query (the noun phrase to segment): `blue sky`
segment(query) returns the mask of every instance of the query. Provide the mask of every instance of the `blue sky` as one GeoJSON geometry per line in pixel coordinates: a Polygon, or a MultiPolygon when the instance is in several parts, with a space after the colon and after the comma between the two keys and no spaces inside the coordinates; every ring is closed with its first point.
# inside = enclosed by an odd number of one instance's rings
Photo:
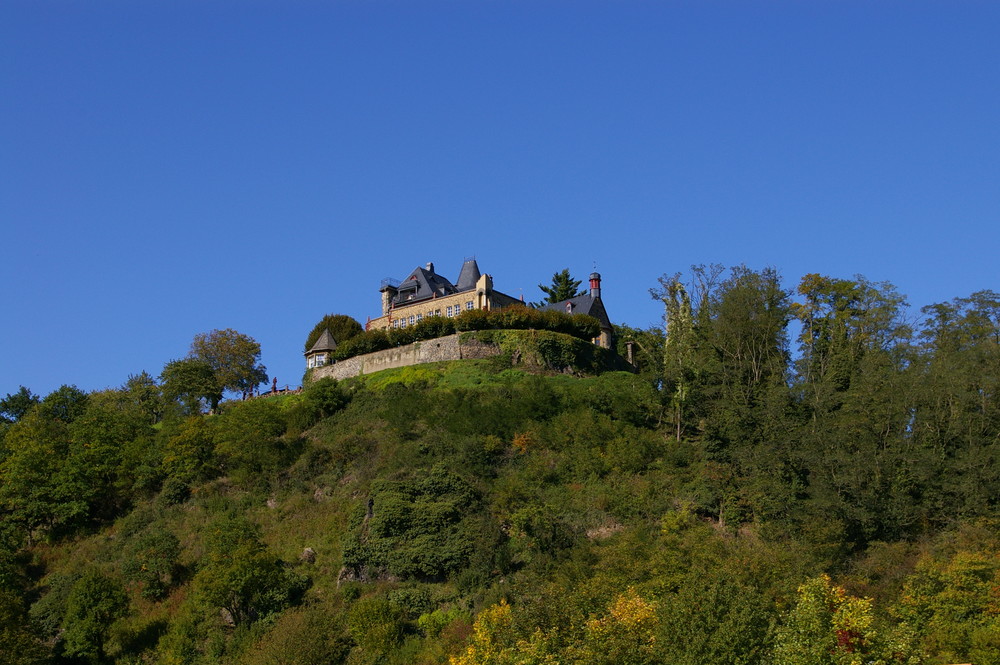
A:
{"type": "Polygon", "coordinates": [[[454,280],[464,257],[474,255],[501,291],[536,300],[539,284],[564,267],[583,280],[597,262],[611,319],[641,327],[658,324],[661,310],[647,293],[658,277],[701,262],[777,267],[791,288],[808,272],[891,281],[918,307],[985,289],[1000,290],[995,269],[1000,230],[1000,4],[992,2],[638,2],[456,1],[446,2],[8,0],[0,5],[0,276],[4,289],[0,347],[0,396],[24,385],[43,395],[66,382],[88,390],[120,385],[133,372],[159,373],[166,361],[184,356],[195,333],[234,327],[262,343],[264,363],[282,385],[301,383],[303,338],[324,314],[379,315],[379,282],[430,261],[454,280]]]}

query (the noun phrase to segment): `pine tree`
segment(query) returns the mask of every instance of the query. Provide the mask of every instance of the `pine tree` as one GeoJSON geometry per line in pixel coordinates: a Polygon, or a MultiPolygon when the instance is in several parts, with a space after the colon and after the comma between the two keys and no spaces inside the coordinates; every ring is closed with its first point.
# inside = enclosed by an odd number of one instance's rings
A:
{"type": "Polygon", "coordinates": [[[554,274],[552,278],[552,282],[550,286],[538,285],[539,289],[543,291],[547,297],[539,302],[531,303],[535,308],[540,307],[550,304],[558,303],[584,294],[584,290],[578,290],[582,282],[573,278],[570,274],[568,267],[559,272],[554,274]]]}

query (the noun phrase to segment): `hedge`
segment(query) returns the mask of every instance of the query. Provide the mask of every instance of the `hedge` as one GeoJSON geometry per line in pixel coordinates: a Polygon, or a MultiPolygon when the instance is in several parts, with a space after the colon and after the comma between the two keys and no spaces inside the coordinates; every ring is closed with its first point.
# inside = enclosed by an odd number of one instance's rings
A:
{"type": "Polygon", "coordinates": [[[588,341],[598,336],[601,330],[599,321],[590,315],[576,314],[572,315],[557,311],[533,309],[520,304],[494,311],[478,310],[468,310],[453,318],[438,316],[425,317],[415,324],[407,327],[365,331],[345,341],[332,354],[332,360],[339,361],[356,356],[467,331],[515,329],[544,330],[566,334],[588,341]]]}

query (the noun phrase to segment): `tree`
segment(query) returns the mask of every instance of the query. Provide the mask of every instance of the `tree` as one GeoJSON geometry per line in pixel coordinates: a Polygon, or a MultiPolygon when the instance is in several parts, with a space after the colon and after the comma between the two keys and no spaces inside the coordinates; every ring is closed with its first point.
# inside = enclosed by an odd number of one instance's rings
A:
{"type": "Polygon", "coordinates": [[[188,357],[207,363],[213,371],[217,387],[221,393],[227,390],[245,393],[252,390],[258,385],[266,382],[268,378],[265,367],[259,363],[261,352],[260,344],[251,337],[231,329],[213,331],[196,335],[192,343],[188,357]]]}
{"type": "Polygon", "coordinates": [[[807,581],[798,589],[798,601],[777,633],[773,662],[777,665],[851,665],[865,663],[880,665],[895,663],[910,665],[922,662],[919,652],[905,626],[901,626],[895,631],[880,630],[875,617],[871,599],[852,597],[842,588],[832,584],[828,576],[822,575],[807,581]]]}
{"type": "Polygon", "coordinates": [[[119,583],[102,573],[93,571],[85,574],[74,586],[67,600],[66,615],[63,624],[63,642],[66,654],[73,656],[80,656],[92,662],[101,662],[105,655],[104,649],[107,639],[107,631],[113,623],[128,612],[128,598],[119,583]]]}
{"type": "Polygon", "coordinates": [[[206,541],[206,554],[202,568],[195,577],[194,585],[200,595],[208,604],[225,610],[235,625],[247,624],[280,611],[300,598],[308,582],[288,570],[282,561],[270,553],[267,547],[260,539],[261,530],[258,526],[244,518],[227,516],[212,524],[206,541]]]}
{"type": "Polygon", "coordinates": [[[582,282],[572,278],[567,267],[560,272],[554,274],[552,278],[552,282],[550,286],[545,286],[539,283],[538,288],[544,292],[547,296],[544,300],[531,304],[536,308],[549,304],[561,302],[585,294],[583,290],[577,291],[582,282]]]}
{"type": "Polygon", "coordinates": [[[85,411],[67,426],[72,444],[62,466],[66,477],[87,488],[90,516],[110,516],[129,504],[138,489],[150,485],[150,476],[159,476],[159,460],[152,460],[146,449],[155,432],[147,416],[122,390],[106,390],[90,394],[85,411]]]}
{"type": "Polygon", "coordinates": [[[222,397],[222,392],[212,367],[208,362],[194,357],[167,362],[161,374],[163,395],[169,401],[180,405],[185,415],[193,415],[201,413],[203,399],[214,411],[222,397]]]}
{"type": "Polygon", "coordinates": [[[180,421],[166,421],[160,435],[163,442],[163,450],[162,467],[168,478],[184,485],[201,481],[217,473],[217,469],[213,464],[214,432],[210,422],[203,417],[195,415],[180,421]]]}
{"type": "Polygon", "coordinates": [[[67,425],[62,420],[46,418],[41,409],[34,409],[7,432],[5,442],[9,452],[0,466],[0,510],[6,523],[18,525],[30,544],[37,532],[60,526],[76,525],[86,518],[93,486],[88,479],[72,472],[65,461],[71,452],[70,438],[67,425]]]}
{"type": "Polygon", "coordinates": [[[215,452],[222,466],[238,483],[246,485],[265,481],[264,475],[275,471],[288,462],[291,449],[282,437],[286,429],[285,412],[275,400],[252,400],[235,404],[214,420],[215,452]]]}
{"type": "Polygon", "coordinates": [[[362,327],[353,317],[340,314],[328,314],[317,323],[309,334],[305,342],[304,351],[309,351],[319,338],[324,330],[328,330],[338,345],[364,331],[362,327]]]}
{"type": "Polygon", "coordinates": [[[41,665],[49,662],[48,650],[32,629],[24,608],[21,596],[13,591],[0,588],[0,665],[41,665]]]}
{"type": "Polygon", "coordinates": [[[151,423],[157,423],[162,416],[164,404],[161,390],[156,381],[149,373],[143,371],[137,375],[130,375],[122,389],[132,403],[148,415],[151,423]]]}
{"type": "Polygon", "coordinates": [[[65,423],[70,423],[85,411],[88,399],[88,395],[73,385],[64,385],[41,400],[40,408],[45,418],[59,420],[65,423]]]}
{"type": "Polygon", "coordinates": [[[683,428],[685,407],[691,399],[697,373],[697,364],[695,356],[696,344],[694,315],[690,299],[678,273],[672,276],[665,275],[659,279],[661,289],[651,289],[651,295],[664,303],[665,335],[664,342],[663,378],[670,395],[670,403],[676,439],[680,440],[683,428]]]}
{"type": "Polygon", "coordinates": [[[124,552],[123,571],[129,580],[142,585],[141,595],[146,599],[158,600],[165,597],[173,580],[180,553],[180,543],[176,536],[161,526],[155,525],[141,535],[127,543],[124,552]]]}
{"type": "Polygon", "coordinates": [[[31,391],[23,386],[20,386],[18,392],[12,395],[8,393],[0,402],[0,422],[18,422],[32,407],[40,402],[40,398],[36,395],[32,394],[31,391]]]}

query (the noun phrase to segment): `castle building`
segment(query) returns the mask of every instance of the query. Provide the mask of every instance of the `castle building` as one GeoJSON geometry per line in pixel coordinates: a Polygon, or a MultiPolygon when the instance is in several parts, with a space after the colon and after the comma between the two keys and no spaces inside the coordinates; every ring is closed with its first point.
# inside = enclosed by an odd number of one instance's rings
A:
{"type": "Polygon", "coordinates": [[[382,316],[367,321],[366,330],[398,328],[416,324],[425,317],[434,316],[454,317],[464,311],[474,309],[493,310],[516,304],[524,304],[521,300],[495,290],[491,276],[480,272],[475,258],[467,258],[463,263],[456,284],[434,271],[434,263],[427,263],[425,267],[416,267],[402,283],[391,279],[383,280],[380,290],[382,298],[382,316]]]}
{"type": "Polygon", "coordinates": [[[568,314],[584,314],[592,316],[601,323],[601,334],[593,340],[594,344],[606,348],[612,348],[613,340],[613,328],[601,298],[601,274],[594,272],[589,275],[589,292],[560,302],[545,305],[540,309],[562,311],[568,314]]]}
{"type": "MultiPolygon", "coordinates": [[[[432,263],[414,269],[403,282],[386,278],[381,284],[382,316],[367,321],[366,330],[398,328],[414,325],[425,317],[434,316],[454,317],[464,311],[473,309],[494,310],[517,304],[524,305],[523,299],[518,299],[494,289],[492,276],[481,273],[475,258],[467,258],[463,263],[456,284],[436,272],[432,263]]],[[[560,311],[570,314],[587,314],[597,319],[601,325],[601,334],[592,341],[603,348],[611,348],[613,343],[613,328],[601,298],[601,275],[594,271],[590,276],[590,288],[588,292],[565,301],[544,305],[542,309],[560,311]]],[[[318,357],[324,350],[314,347],[318,357]]]]}

